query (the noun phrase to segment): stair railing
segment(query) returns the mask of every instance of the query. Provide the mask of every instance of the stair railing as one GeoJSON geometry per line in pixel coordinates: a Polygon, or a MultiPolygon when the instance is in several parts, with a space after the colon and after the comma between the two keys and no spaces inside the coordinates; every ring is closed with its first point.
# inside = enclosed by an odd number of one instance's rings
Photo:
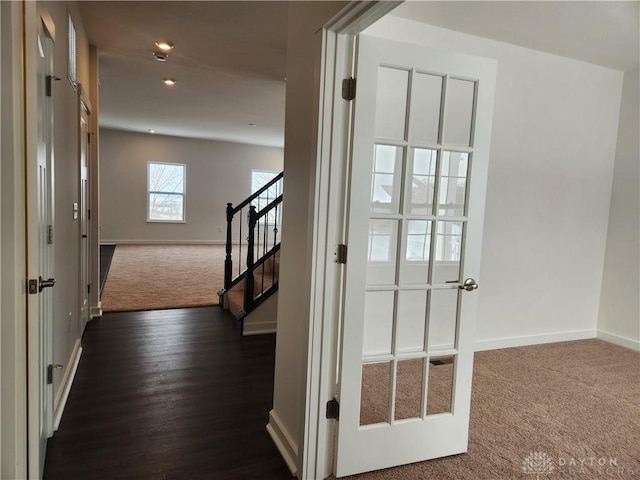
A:
{"type": "Polygon", "coordinates": [[[280,244],[278,234],[281,223],[281,205],[284,195],[280,195],[259,211],[252,205],[249,212],[249,223],[247,261],[247,267],[245,278],[244,312],[248,313],[278,288],[276,274],[280,244]],[[256,285],[259,291],[256,292],[256,285]]]}
{"type": "Polygon", "coordinates": [[[236,206],[231,203],[227,203],[226,212],[226,241],[224,275],[224,291],[228,291],[244,279],[247,287],[246,277],[248,270],[242,268],[243,246],[246,248],[247,268],[250,262],[256,268],[257,263],[255,259],[259,259],[267,253],[267,246],[269,242],[274,246],[279,243],[278,236],[281,221],[282,184],[283,172],[281,172],[253,194],[236,206]],[[246,243],[243,243],[244,208],[248,207],[247,217],[248,229],[246,243]],[[237,243],[234,244],[234,220],[238,215],[240,220],[237,224],[237,243]],[[252,228],[252,217],[255,221],[252,228]],[[262,227],[262,238],[259,232],[262,227]],[[271,232],[267,232],[270,227],[271,232]]]}

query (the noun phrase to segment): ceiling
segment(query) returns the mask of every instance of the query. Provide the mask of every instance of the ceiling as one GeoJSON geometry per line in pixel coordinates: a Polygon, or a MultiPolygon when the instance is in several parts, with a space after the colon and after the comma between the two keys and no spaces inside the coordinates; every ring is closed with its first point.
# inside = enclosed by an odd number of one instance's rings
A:
{"type": "MultiPolygon", "coordinates": [[[[287,2],[263,1],[80,1],[80,8],[89,41],[99,49],[100,125],[106,127],[147,133],[151,128],[160,134],[283,147],[284,141],[284,124],[287,11],[287,2]],[[154,41],[163,39],[176,44],[166,63],[153,59],[154,41]],[[177,84],[169,88],[161,82],[164,77],[177,78],[177,84]]],[[[521,1],[409,1],[399,6],[392,14],[450,29],[514,44],[621,70],[639,68],[639,2],[521,1]]]]}
{"type": "Polygon", "coordinates": [[[114,1],[102,2],[84,1],[79,3],[84,25],[90,42],[99,49],[100,124],[104,127],[148,133],[149,128],[161,134],[275,146],[283,146],[284,121],[287,6],[282,2],[230,2],[114,1]],[[154,41],[170,40],[175,46],[166,62],[159,62],[153,57],[154,41]],[[161,82],[164,77],[176,78],[177,83],[169,88],[161,82]]]}
{"type": "Polygon", "coordinates": [[[394,10],[392,14],[449,29],[513,44],[624,71],[638,68],[640,60],[640,2],[634,1],[407,1],[394,10]]]}

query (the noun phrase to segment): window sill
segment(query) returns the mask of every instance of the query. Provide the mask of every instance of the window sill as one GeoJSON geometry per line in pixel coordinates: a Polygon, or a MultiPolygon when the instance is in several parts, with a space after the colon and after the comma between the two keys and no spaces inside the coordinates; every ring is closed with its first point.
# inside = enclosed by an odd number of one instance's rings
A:
{"type": "Polygon", "coordinates": [[[184,220],[151,220],[147,219],[145,223],[153,223],[172,224],[185,224],[188,223],[184,220]]]}

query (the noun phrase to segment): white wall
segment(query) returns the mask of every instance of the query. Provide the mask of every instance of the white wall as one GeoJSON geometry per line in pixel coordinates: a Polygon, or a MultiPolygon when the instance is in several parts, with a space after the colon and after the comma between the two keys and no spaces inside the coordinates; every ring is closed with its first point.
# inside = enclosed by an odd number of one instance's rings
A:
{"type": "Polygon", "coordinates": [[[281,171],[283,167],[283,150],[279,148],[136,133],[100,128],[100,206],[101,242],[224,242],[226,233],[226,217],[225,212],[227,201],[237,205],[251,193],[251,169],[281,171]],[[186,224],[147,223],[147,161],[186,163],[186,224]]]}
{"type": "Polygon", "coordinates": [[[640,350],[640,310],[639,303],[640,281],[639,277],[640,253],[640,198],[639,191],[640,179],[639,114],[640,108],[639,93],[640,87],[639,70],[625,72],[623,88],[611,199],[602,289],[598,322],[598,335],[607,340],[640,350]]]}
{"type": "Polygon", "coordinates": [[[601,286],[622,80],[621,72],[553,55],[394,17],[387,16],[368,30],[370,34],[407,42],[497,59],[498,67],[484,232],[477,333],[478,348],[484,349],[595,336],[601,286]]]}

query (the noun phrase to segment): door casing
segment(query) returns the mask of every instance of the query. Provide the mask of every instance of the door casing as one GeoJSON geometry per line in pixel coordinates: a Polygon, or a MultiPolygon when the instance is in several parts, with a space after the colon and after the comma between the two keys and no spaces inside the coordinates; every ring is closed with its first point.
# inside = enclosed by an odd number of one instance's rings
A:
{"type": "Polygon", "coordinates": [[[349,163],[351,102],[339,98],[343,79],[353,76],[355,36],[388,13],[401,3],[397,1],[381,2],[363,1],[347,5],[322,31],[322,42],[319,98],[318,139],[315,208],[316,228],[313,239],[312,286],[309,325],[309,344],[306,376],[301,468],[297,475],[301,479],[325,478],[333,473],[333,444],[335,420],[326,420],[326,404],[335,394],[339,327],[338,322],[342,302],[341,289],[342,266],[334,262],[336,246],[345,242],[346,191],[349,179],[349,163]]]}

